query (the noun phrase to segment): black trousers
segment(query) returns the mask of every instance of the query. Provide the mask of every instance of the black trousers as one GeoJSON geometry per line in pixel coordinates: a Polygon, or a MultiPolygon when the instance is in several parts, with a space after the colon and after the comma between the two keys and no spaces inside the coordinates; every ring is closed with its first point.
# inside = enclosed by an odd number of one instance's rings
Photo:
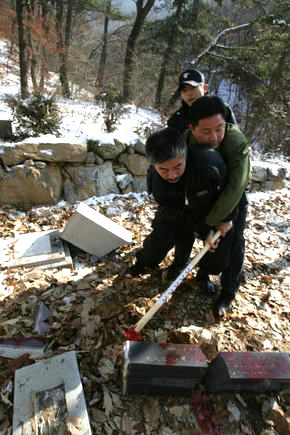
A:
{"type": "Polygon", "coordinates": [[[143,243],[143,248],[136,253],[137,264],[153,268],[157,266],[166,256],[169,251],[175,246],[174,264],[177,268],[181,268],[185,267],[189,259],[193,244],[195,239],[195,235],[193,231],[186,235],[186,236],[179,233],[179,228],[174,225],[165,223],[161,220],[154,224],[153,230],[145,239],[143,243]]]}
{"type": "Polygon", "coordinates": [[[245,246],[244,231],[246,223],[246,218],[248,206],[248,201],[246,193],[244,193],[237,207],[235,217],[233,220],[233,227],[220,242],[218,247],[214,253],[207,253],[199,263],[201,270],[208,274],[216,275],[221,273],[221,282],[223,294],[233,297],[239,288],[242,280],[242,273],[244,258],[245,246]]]}

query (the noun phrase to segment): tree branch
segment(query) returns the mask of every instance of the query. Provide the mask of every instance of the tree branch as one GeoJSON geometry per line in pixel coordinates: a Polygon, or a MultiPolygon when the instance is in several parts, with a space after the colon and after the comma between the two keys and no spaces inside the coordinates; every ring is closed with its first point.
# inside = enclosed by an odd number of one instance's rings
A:
{"type": "Polygon", "coordinates": [[[225,29],[216,36],[216,37],[208,47],[194,59],[191,63],[192,67],[196,66],[201,62],[202,58],[208,54],[212,48],[216,46],[218,41],[223,37],[230,33],[242,30],[250,26],[250,23],[246,23],[241,25],[225,29]]]}

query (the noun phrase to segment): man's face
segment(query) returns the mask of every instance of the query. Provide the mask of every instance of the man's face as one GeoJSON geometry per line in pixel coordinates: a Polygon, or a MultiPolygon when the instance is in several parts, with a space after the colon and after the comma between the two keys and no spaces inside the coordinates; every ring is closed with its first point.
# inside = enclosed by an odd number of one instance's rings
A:
{"type": "Polygon", "coordinates": [[[194,101],[203,96],[204,96],[206,91],[207,91],[208,85],[204,83],[201,83],[200,86],[194,87],[189,84],[185,84],[182,88],[180,92],[181,93],[181,97],[188,106],[191,106],[194,101]]]}
{"type": "Polygon", "coordinates": [[[179,181],[185,170],[186,163],[186,159],[183,157],[175,157],[177,158],[153,165],[158,173],[162,178],[170,183],[175,183],[179,181]]]}
{"type": "Polygon", "coordinates": [[[209,146],[213,148],[217,148],[223,139],[225,134],[225,121],[222,115],[220,114],[205,118],[200,120],[197,126],[189,125],[189,127],[195,139],[199,145],[204,145],[209,146]]]}

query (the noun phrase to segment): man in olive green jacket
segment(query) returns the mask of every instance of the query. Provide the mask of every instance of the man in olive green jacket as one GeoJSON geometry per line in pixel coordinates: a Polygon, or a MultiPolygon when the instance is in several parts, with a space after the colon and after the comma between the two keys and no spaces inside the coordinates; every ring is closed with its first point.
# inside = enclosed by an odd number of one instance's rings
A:
{"type": "Polygon", "coordinates": [[[247,140],[236,125],[225,123],[226,108],[222,100],[215,96],[204,96],[195,101],[189,109],[189,129],[185,133],[186,142],[191,146],[202,145],[209,146],[219,151],[223,158],[227,167],[228,173],[227,181],[220,195],[207,216],[200,226],[200,234],[206,235],[205,239],[212,246],[212,252],[207,254],[200,262],[200,269],[205,274],[215,274],[222,273],[221,278],[222,291],[215,307],[218,315],[223,316],[228,309],[241,283],[245,243],[243,234],[245,226],[248,201],[245,193],[250,177],[249,146],[247,140]],[[211,243],[212,230],[220,230],[222,236],[216,244],[211,243]]]}

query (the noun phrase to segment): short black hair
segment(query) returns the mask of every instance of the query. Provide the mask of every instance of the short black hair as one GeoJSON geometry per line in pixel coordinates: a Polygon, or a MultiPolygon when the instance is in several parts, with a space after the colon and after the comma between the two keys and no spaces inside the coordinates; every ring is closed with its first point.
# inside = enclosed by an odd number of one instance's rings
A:
{"type": "Polygon", "coordinates": [[[226,116],[226,107],[223,101],[219,97],[215,96],[206,95],[197,99],[189,108],[188,115],[189,124],[194,125],[192,126],[197,126],[200,120],[206,118],[216,115],[221,114],[225,120],[226,116]]]}
{"type": "Polygon", "coordinates": [[[173,128],[167,127],[154,132],[148,138],[146,142],[145,148],[146,154],[151,164],[157,164],[174,159],[174,158],[181,157],[186,158],[187,154],[187,146],[183,137],[181,133],[177,130],[173,128]]]}

